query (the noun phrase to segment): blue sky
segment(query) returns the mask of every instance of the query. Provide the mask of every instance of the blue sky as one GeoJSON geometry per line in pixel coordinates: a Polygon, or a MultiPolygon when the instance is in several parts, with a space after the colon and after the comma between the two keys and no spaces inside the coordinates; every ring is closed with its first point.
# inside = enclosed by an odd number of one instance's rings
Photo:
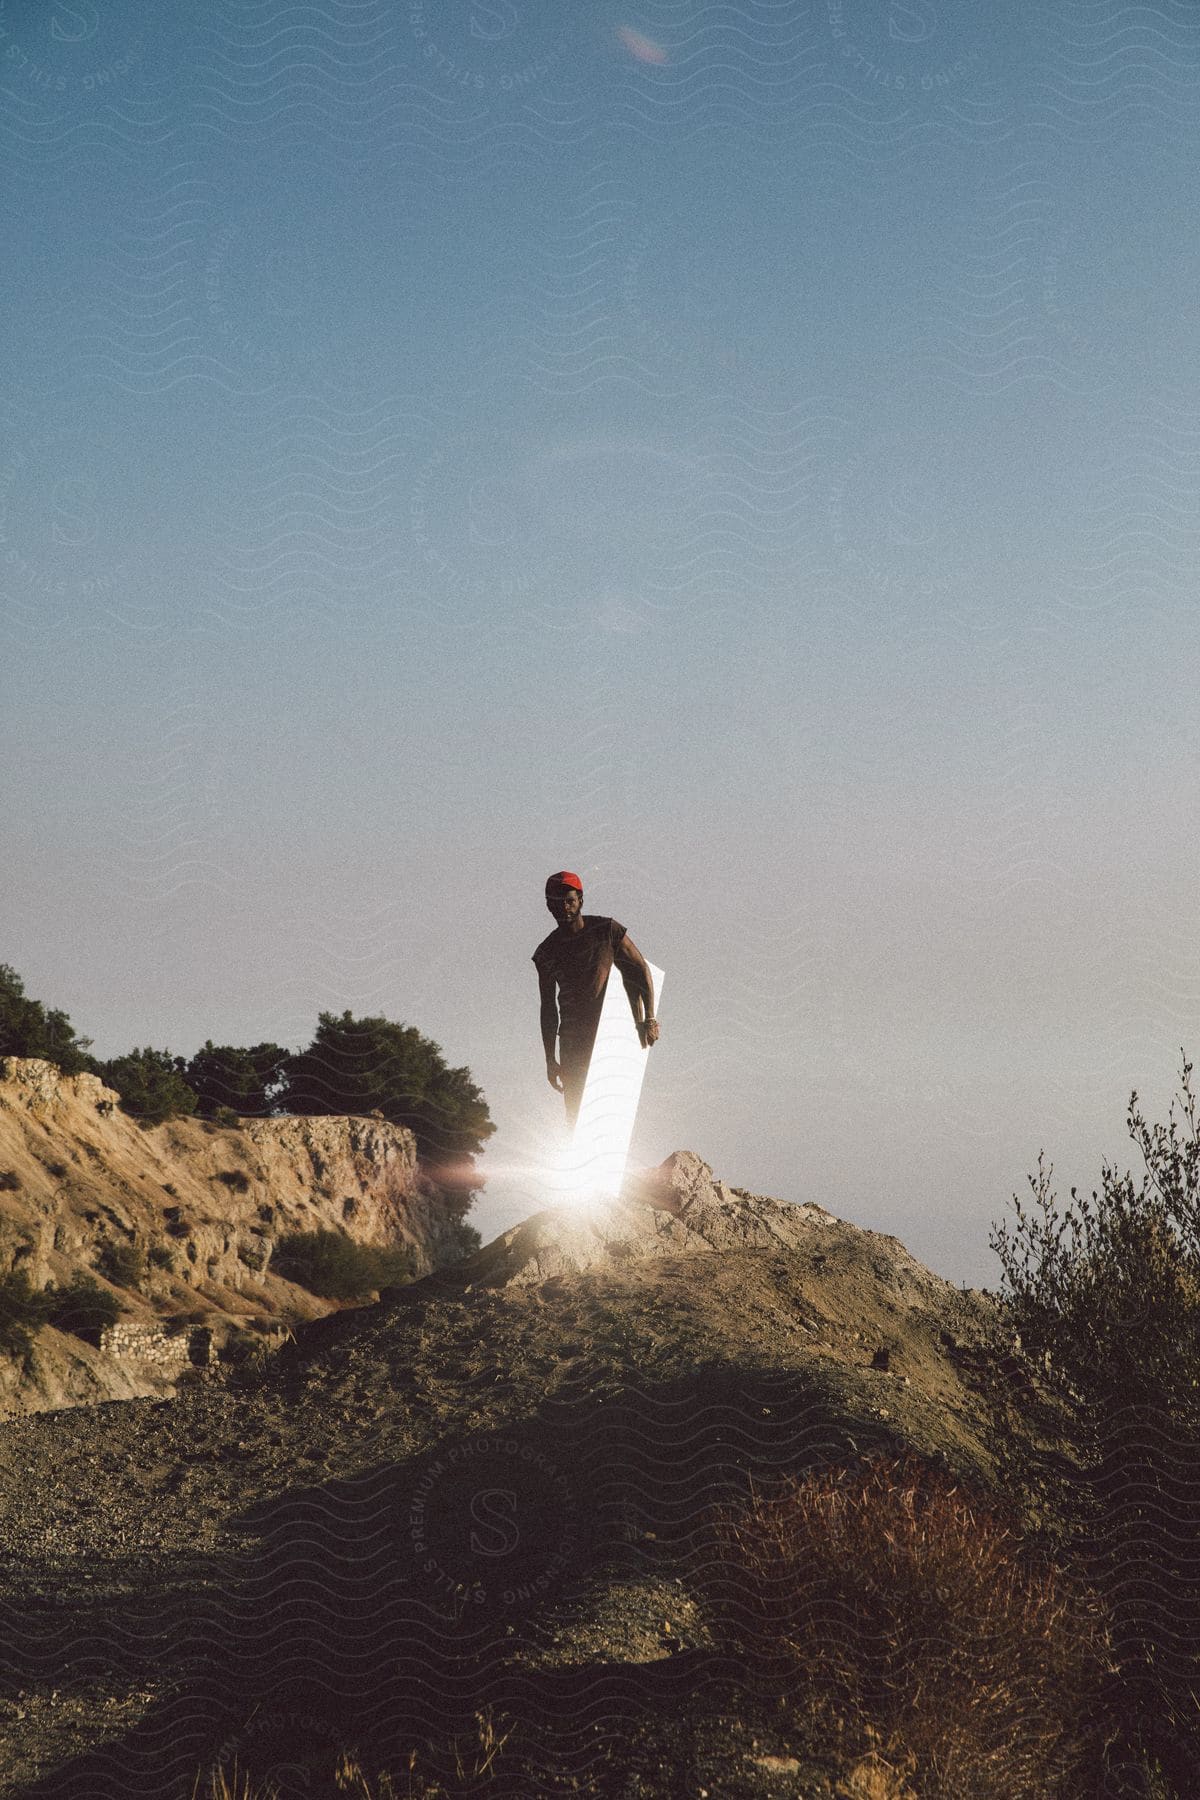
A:
{"type": "Polygon", "coordinates": [[[546,930],[542,877],[566,864],[669,976],[634,1152],[647,1162],[692,1147],[734,1184],[822,1204],[905,1243],[955,1280],[995,1281],[986,1234],[1044,1145],[1068,1185],[1126,1158],[1122,1113],[1132,1086],[1161,1114],[1197,1013],[1197,371],[1194,135],[1200,103],[1200,26],[1190,5],[1102,8],[1060,0],[1027,15],[926,0],[713,6],[266,4],[170,10],[68,0],[0,8],[8,346],[0,416],[0,738],[5,784],[4,959],[112,1055],[134,1043],[307,1042],[321,1008],[379,1012],[419,1025],[481,1081],[499,1125],[477,1222],[487,1235],[532,1210],[557,1103],[543,1081],[530,950],[546,930]]]}

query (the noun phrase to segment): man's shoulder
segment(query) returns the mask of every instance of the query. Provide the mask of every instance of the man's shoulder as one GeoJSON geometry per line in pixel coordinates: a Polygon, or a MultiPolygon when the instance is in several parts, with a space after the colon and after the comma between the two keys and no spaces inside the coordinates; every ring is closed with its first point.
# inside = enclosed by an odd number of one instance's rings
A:
{"type": "Polygon", "coordinates": [[[553,959],[560,934],[556,930],[548,935],[536,948],[531,958],[539,968],[546,966],[553,959]]]}

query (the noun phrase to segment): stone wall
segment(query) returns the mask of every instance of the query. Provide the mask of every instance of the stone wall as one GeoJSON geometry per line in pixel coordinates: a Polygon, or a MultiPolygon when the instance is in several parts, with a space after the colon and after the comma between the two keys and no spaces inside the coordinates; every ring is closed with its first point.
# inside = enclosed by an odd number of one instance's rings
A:
{"type": "Polygon", "coordinates": [[[133,1359],[154,1365],[161,1370],[180,1370],[189,1366],[207,1366],[213,1359],[213,1333],[210,1327],[199,1325],[173,1329],[163,1325],[123,1322],[102,1328],[99,1338],[99,1350],[116,1357],[133,1359]]]}

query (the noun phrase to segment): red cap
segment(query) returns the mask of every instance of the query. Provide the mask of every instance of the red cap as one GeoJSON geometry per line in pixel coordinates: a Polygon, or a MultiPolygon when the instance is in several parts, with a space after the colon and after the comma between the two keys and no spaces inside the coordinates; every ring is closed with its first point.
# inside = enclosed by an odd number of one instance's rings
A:
{"type": "Polygon", "coordinates": [[[552,890],[564,888],[574,888],[582,894],[583,885],[578,875],[564,870],[548,877],[546,883],[546,891],[549,895],[552,890]]]}

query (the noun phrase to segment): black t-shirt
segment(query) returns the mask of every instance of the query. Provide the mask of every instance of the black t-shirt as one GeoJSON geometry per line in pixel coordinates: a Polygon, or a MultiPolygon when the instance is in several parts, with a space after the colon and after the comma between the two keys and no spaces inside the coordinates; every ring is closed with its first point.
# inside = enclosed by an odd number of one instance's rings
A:
{"type": "Polygon", "coordinates": [[[625,927],[610,917],[584,916],[583,929],[573,932],[556,929],[538,946],[532,958],[540,974],[552,973],[557,985],[561,1038],[566,1042],[586,1040],[589,1044],[595,1033],[614,956],[626,934],[625,927]]]}

